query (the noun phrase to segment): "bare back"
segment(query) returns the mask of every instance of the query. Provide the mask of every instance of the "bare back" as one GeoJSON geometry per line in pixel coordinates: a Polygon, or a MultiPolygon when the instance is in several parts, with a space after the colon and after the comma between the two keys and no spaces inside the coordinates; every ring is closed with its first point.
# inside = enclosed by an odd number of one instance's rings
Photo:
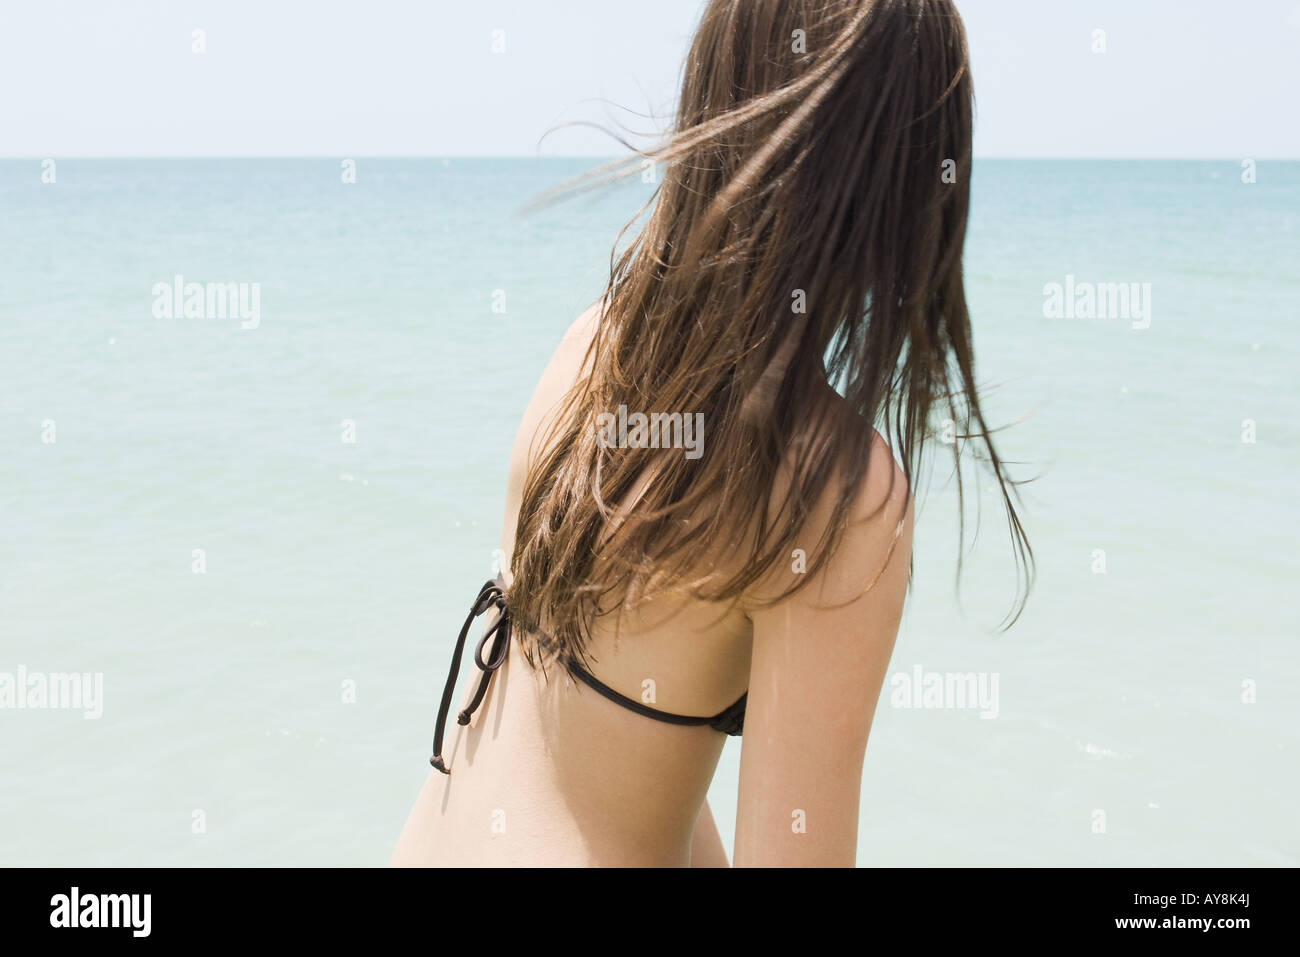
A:
{"type": "MultiPolygon", "coordinates": [[[[545,674],[529,667],[515,641],[468,727],[452,726],[444,749],[451,775],[430,771],[392,857],[394,865],[487,866],[571,865],[678,866],[689,864],[693,833],[725,737],[709,728],[662,724],[615,705],[553,667],[545,674]]],[[[590,647],[592,670],[602,682],[630,698],[682,715],[714,715],[746,693],[753,628],[744,612],[683,599],[660,599],[622,617],[616,636],[612,619],[594,622],[590,647]]],[[[530,449],[547,418],[579,376],[597,315],[593,308],[573,323],[539,381],[518,431],[511,454],[501,545],[503,556],[511,556],[530,449]]],[[[508,565],[501,570],[508,585],[513,579],[508,565]]]]}

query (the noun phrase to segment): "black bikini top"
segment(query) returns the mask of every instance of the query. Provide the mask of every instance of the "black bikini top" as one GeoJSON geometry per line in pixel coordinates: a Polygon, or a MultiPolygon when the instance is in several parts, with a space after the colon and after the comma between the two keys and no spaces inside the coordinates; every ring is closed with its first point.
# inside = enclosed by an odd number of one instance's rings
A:
{"type": "MultiPolygon", "coordinates": [[[[481,673],[470,701],[457,715],[457,724],[466,726],[486,695],[492,676],[508,656],[511,633],[511,617],[505,598],[503,577],[499,575],[484,584],[469,612],[457,638],[453,658],[439,708],[430,764],[444,774],[450,773],[441,755],[446,722],[459,671],[468,632],[474,620],[490,608],[496,608],[498,616],[479,641],[474,654],[474,661],[481,673]]],[[[667,723],[690,726],[707,726],[729,735],[740,735],[743,730],[747,694],[719,714],[711,717],[682,715],[658,710],[619,693],[601,682],[570,655],[566,660],[567,670],[611,702],[649,718],[667,723]]]]}

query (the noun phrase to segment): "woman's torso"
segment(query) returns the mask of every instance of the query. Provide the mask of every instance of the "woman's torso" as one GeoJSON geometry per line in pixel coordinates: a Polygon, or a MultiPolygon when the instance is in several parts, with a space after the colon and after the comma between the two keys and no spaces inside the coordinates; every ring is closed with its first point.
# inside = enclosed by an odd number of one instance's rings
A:
{"type": "MultiPolygon", "coordinates": [[[[399,865],[463,866],[484,865],[682,865],[688,863],[692,832],[726,736],[709,728],[665,724],[622,708],[552,667],[544,674],[529,668],[516,638],[468,727],[449,722],[444,750],[450,776],[431,769],[399,840],[392,862],[399,865]]],[[[622,617],[616,639],[613,618],[592,623],[591,670],[599,680],[625,696],[680,715],[715,715],[746,693],[752,629],[743,611],[684,598],[661,597],[622,617]]],[[[575,321],[551,360],[532,397],[512,448],[501,542],[504,580],[513,583],[509,566],[531,442],[547,416],[582,372],[582,361],[597,319],[594,308],[575,321]]],[[[465,606],[473,601],[479,580],[465,581],[465,606]]],[[[459,623],[447,621],[448,634],[459,623]]]]}

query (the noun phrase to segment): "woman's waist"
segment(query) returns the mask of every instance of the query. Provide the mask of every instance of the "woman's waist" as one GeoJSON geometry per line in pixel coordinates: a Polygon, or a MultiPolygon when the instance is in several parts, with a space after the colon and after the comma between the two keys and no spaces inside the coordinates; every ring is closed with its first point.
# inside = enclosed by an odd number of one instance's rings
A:
{"type": "Polygon", "coordinates": [[[658,782],[586,778],[585,782],[565,778],[562,786],[553,774],[537,773],[527,766],[503,769],[479,765],[472,773],[440,779],[447,791],[425,806],[432,818],[427,825],[435,840],[429,843],[437,865],[483,864],[503,866],[673,866],[688,862],[693,826],[704,800],[697,790],[661,776],[658,782]]]}
{"type": "Polygon", "coordinates": [[[445,776],[445,817],[460,831],[503,846],[577,840],[589,854],[612,855],[621,860],[672,857],[688,853],[694,824],[706,795],[725,737],[706,727],[680,727],[651,721],[613,705],[588,690],[532,687],[526,667],[507,679],[456,741],[449,776],[445,776]]]}

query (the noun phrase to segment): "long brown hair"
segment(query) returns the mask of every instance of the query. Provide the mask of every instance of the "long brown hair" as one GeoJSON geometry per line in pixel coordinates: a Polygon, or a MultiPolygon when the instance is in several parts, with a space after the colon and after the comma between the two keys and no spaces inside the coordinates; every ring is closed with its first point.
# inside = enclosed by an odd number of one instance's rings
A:
{"type": "Polygon", "coordinates": [[[973,92],[963,26],[950,0],[712,0],[705,10],[688,56],[676,121],[665,144],[593,172],[580,186],[636,172],[648,158],[664,171],[647,219],[622,253],[615,252],[585,370],[534,447],[519,513],[512,564],[511,606],[529,661],[584,659],[593,620],[661,588],[686,586],[703,601],[736,600],[800,546],[809,565],[780,598],[798,590],[836,550],[865,475],[877,426],[898,455],[910,491],[934,412],[952,420],[954,458],[972,450],[996,477],[1023,582],[1015,619],[1032,573],[1032,553],[1012,501],[1013,485],[994,447],[977,397],[970,324],[961,272],[971,166],[973,92]],[[634,411],[701,413],[708,428],[701,456],[689,459],[680,448],[619,448],[602,441],[594,422],[622,406],[634,411]],[[800,542],[812,506],[838,475],[833,521],[817,543],[800,542]],[[783,497],[772,494],[779,467],[793,471],[783,497]],[[724,573],[712,559],[719,554],[742,557],[724,573]],[[845,402],[817,403],[829,382],[845,402]]]}

